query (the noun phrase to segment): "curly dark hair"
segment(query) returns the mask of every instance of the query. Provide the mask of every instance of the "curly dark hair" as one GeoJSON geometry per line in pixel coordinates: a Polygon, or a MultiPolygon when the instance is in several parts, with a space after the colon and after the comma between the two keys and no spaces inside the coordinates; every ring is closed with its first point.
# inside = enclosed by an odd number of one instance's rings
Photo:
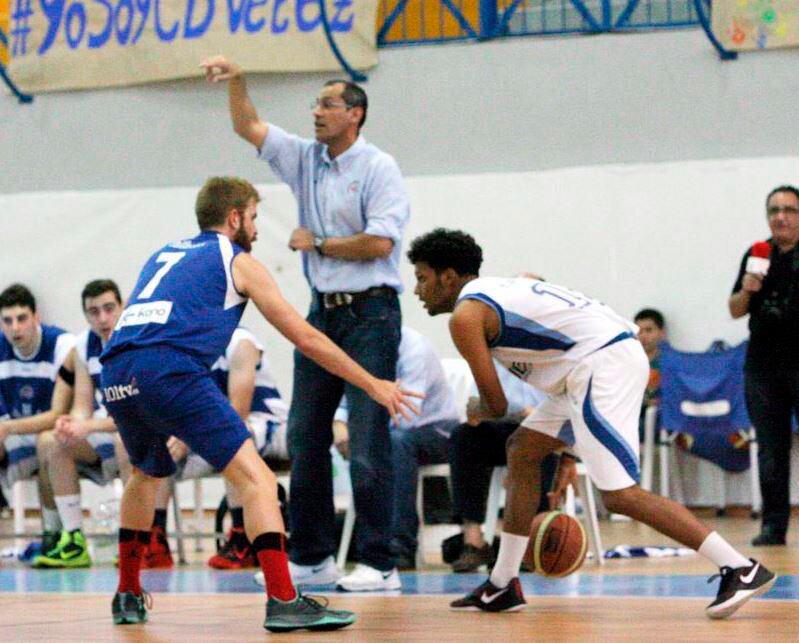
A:
{"type": "Polygon", "coordinates": [[[451,267],[460,276],[472,275],[479,276],[479,270],[483,260],[482,250],[471,235],[461,231],[437,228],[413,240],[407,255],[410,263],[426,262],[437,274],[451,267]]]}

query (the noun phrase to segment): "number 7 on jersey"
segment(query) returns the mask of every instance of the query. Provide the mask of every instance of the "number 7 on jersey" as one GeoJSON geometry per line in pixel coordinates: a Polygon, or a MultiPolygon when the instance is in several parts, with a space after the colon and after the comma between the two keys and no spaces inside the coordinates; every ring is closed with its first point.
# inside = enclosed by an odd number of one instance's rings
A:
{"type": "Polygon", "coordinates": [[[146,299],[151,297],[162,279],[186,254],[185,252],[161,252],[156,259],[156,263],[163,263],[164,265],[155,273],[151,279],[138,295],[138,299],[146,299]]]}

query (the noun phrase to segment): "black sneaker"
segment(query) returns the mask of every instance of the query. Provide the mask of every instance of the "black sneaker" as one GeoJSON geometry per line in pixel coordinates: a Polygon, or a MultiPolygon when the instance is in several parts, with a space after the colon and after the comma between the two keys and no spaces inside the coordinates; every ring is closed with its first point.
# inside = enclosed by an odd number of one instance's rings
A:
{"type": "Polygon", "coordinates": [[[495,587],[489,579],[472,592],[463,598],[453,601],[450,605],[450,609],[458,611],[486,611],[490,612],[517,611],[523,609],[526,605],[518,576],[504,588],[495,587]]]}
{"type": "Polygon", "coordinates": [[[465,544],[462,552],[458,558],[452,562],[452,569],[454,573],[469,573],[476,572],[480,566],[485,565],[489,567],[493,565],[495,561],[495,557],[493,549],[487,544],[479,548],[469,544],[465,544]]]}
{"type": "Polygon", "coordinates": [[[264,628],[272,632],[286,632],[301,629],[316,630],[320,631],[340,629],[354,623],[356,619],[355,614],[349,611],[327,609],[327,599],[322,603],[308,596],[304,596],[298,591],[297,596],[293,601],[285,602],[269,597],[266,607],[266,618],[264,624],[264,628]]]}
{"type": "Polygon", "coordinates": [[[121,593],[117,592],[114,597],[112,603],[112,612],[114,624],[118,625],[125,624],[135,624],[147,622],[147,610],[152,608],[152,599],[149,593],[144,592],[140,595],[136,595],[128,592],[121,593]]]}
{"type": "Polygon", "coordinates": [[[752,566],[739,568],[722,567],[719,574],[712,575],[707,582],[711,582],[718,576],[722,577],[716,599],[706,609],[707,616],[714,619],[722,619],[730,616],[749,599],[766,593],[775,583],[777,576],[754,559],[750,559],[752,566]]]}

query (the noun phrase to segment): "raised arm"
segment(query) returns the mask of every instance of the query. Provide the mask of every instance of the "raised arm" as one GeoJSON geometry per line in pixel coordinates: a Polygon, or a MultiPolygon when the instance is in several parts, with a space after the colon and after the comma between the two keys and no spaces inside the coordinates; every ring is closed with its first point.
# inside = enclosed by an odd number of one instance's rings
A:
{"type": "Polygon", "coordinates": [[[237,65],[223,56],[219,55],[204,59],[200,65],[206,72],[206,78],[210,82],[228,81],[229,101],[229,109],[234,131],[241,137],[252,144],[260,150],[264,143],[268,130],[268,124],[260,119],[248,93],[243,70],[237,65]]]}
{"type": "Polygon", "coordinates": [[[450,332],[455,346],[469,365],[479,392],[482,406],[487,416],[497,418],[505,416],[509,407],[491,356],[487,338],[487,329],[498,324],[498,320],[492,320],[491,316],[497,316],[491,308],[475,300],[465,300],[458,304],[450,319],[450,332]]]}
{"type": "Polygon", "coordinates": [[[422,397],[421,393],[401,390],[397,383],[377,379],[355,362],[327,337],[305,321],[299,314],[283,297],[273,279],[264,266],[246,253],[240,253],[234,258],[232,270],[234,281],[242,294],[251,298],[266,320],[271,324],[303,353],[333,374],[362,389],[376,401],[386,407],[393,418],[399,414],[407,418],[411,417],[406,409],[418,412],[407,396],[422,397]]]}

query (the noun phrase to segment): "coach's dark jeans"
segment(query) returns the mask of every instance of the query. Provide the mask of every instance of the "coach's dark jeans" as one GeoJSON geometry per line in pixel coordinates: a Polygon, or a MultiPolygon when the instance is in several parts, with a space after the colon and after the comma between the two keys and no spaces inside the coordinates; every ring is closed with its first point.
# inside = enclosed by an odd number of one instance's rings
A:
{"type": "MultiPolygon", "coordinates": [[[[390,549],[392,518],[393,474],[388,412],[361,390],[333,375],[295,350],[294,384],[288,423],[288,443],[291,462],[290,509],[290,557],[293,562],[304,565],[315,565],[337,551],[330,448],[332,441],[332,419],[342,396],[346,391],[349,413],[350,469],[358,527],[356,549],[359,562],[387,572],[395,566],[390,549]]],[[[401,314],[398,297],[380,295],[356,301],[349,305],[325,309],[315,294],[307,320],[324,333],[365,369],[378,378],[394,380],[401,332],[401,314]]]]}
{"type": "Polygon", "coordinates": [[[760,485],[763,501],[762,524],[764,529],[784,534],[787,530],[790,516],[790,456],[792,441],[792,415],[799,407],[799,369],[776,369],[772,371],[746,371],[745,376],[746,399],[749,416],[756,430],[759,450],[758,458],[760,485]]]}
{"type": "MultiPolygon", "coordinates": [[[[494,467],[507,465],[505,445],[508,438],[519,427],[518,423],[487,421],[475,426],[462,424],[454,430],[450,439],[450,462],[454,511],[458,520],[482,524],[485,520],[486,505],[491,476],[494,467]]],[[[547,491],[551,488],[559,457],[552,453],[543,460],[541,474],[541,496],[537,513],[548,509],[547,491]]]]}

